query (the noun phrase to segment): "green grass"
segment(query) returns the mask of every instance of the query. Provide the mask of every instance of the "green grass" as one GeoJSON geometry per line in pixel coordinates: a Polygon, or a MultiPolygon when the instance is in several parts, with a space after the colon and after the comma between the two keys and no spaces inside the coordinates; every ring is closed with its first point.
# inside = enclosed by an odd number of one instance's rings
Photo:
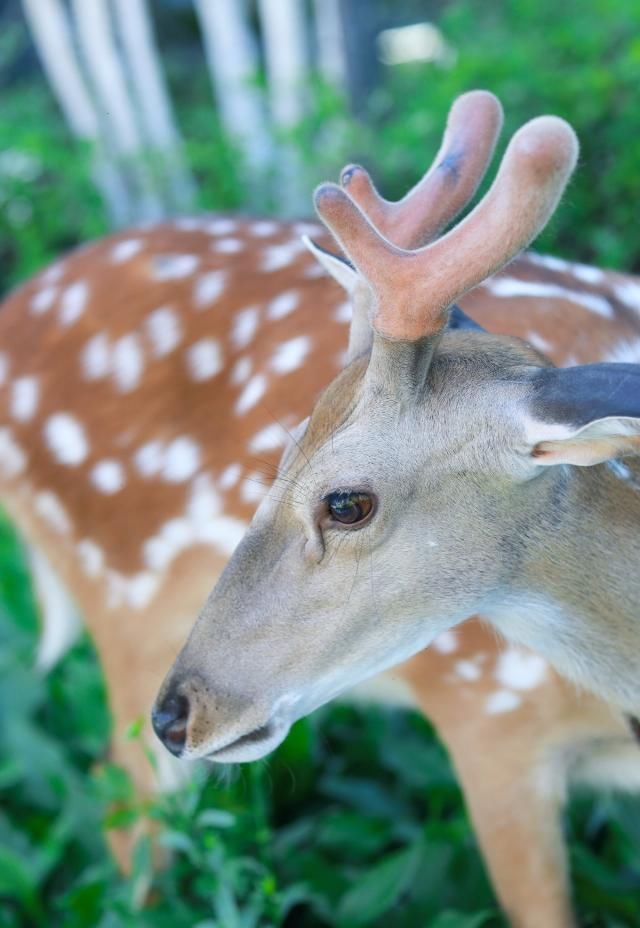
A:
{"type": "MultiPolygon", "coordinates": [[[[0,523],[0,926],[98,928],[224,928],[393,926],[397,928],[495,928],[502,924],[446,754],[423,718],[411,713],[336,706],[298,724],[273,759],[200,779],[182,793],[145,807],[133,794],[126,773],[106,763],[109,722],[104,689],[96,657],[87,639],[82,641],[46,679],[31,670],[38,619],[22,554],[8,523],[0,523]],[[172,866],[154,874],[148,840],[138,842],[131,878],[121,878],[110,858],[104,835],[109,826],[134,823],[146,815],[160,825],[162,845],[173,852],[172,866]],[[139,910],[140,887],[151,884],[153,903],[139,910]]],[[[640,803],[601,798],[574,803],[568,823],[574,880],[585,926],[640,926],[640,803]]]]}

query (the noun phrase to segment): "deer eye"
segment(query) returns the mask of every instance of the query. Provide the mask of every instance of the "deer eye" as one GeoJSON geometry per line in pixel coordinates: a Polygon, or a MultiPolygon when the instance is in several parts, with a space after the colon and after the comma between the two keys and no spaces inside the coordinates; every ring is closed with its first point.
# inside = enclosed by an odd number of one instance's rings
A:
{"type": "Polygon", "coordinates": [[[345,525],[356,525],[366,521],[373,511],[374,507],[374,500],[372,496],[364,492],[350,491],[335,491],[325,496],[324,501],[329,515],[332,521],[345,525]]]}

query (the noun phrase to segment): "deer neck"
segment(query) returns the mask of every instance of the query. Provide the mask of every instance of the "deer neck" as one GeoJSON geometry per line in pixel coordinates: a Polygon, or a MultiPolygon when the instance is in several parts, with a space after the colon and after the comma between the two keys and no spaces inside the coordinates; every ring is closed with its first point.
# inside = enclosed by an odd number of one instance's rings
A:
{"type": "Polygon", "coordinates": [[[627,461],[588,468],[559,468],[548,477],[534,512],[536,518],[526,525],[526,545],[520,537],[511,540],[524,551],[498,604],[489,604],[485,614],[506,637],[518,640],[545,656],[563,674],[578,682],[587,681],[606,699],[637,715],[640,710],[640,668],[637,657],[640,647],[640,467],[627,461]]]}

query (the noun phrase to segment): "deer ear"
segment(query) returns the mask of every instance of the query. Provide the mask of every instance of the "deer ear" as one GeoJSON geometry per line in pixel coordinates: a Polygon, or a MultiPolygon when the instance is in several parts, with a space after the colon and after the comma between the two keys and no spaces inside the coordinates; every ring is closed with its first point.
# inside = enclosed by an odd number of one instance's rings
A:
{"type": "Polygon", "coordinates": [[[531,455],[537,465],[570,464],[580,466],[589,466],[623,456],[640,454],[640,365],[620,364],[589,365],[565,369],[548,368],[537,371],[533,378],[533,390],[526,426],[527,441],[531,449],[531,455]]]}
{"type": "Polygon", "coordinates": [[[343,287],[350,296],[354,295],[358,285],[362,280],[355,268],[345,259],[323,248],[306,235],[302,237],[303,243],[334,280],[343,287]]]}

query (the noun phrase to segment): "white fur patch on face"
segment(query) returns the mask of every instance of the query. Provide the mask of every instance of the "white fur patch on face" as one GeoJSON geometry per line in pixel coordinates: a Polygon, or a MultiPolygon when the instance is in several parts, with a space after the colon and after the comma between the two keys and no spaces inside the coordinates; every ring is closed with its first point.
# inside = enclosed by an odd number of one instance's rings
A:
{"type": "Polygon", "coordinates": [[[145,328],[151,344],[154,357],[160,358],[172,353],[182,340],[182,327],[180,319],[174,309],[169,305],[155,310],[148,315],[145,321],[145,328]]]}
{"type": "Polygon", "coordinates": [[[76,551],[83,573],[88,577],[94,579],[100,576],[103,570],[105,563],[104,553],[99,546],[89,539],[83,539],[76,547],[76,551]]]}
{"type": "Polygon", "coordinates": [[[286,445],[288,437],[286,430],[278,423],[272,423],[262,429],[253,436],[248,445],[250,453],[260,453],[275,450],[286,445]]]}
{"type": "Polygon", "coordinates": [[[490,715],[506,713],[516,710],[521,705],[522,701],[521,697],[516,693],[506,690],[498,690],[491,694],[487,699],[485,703],[485,712],[490,715]]]}
{"type": "Polygon", "coordinates": [[[267,307],[267,317],[272,320],[277,320],[285,317],[295,310],[299,304],[300,300],[300,296],[298,292],[294,290],[282,292],[270,302],[267,307]]]}
{"type": "Polygon", "coordinates": [[[224,366],[221,347],[218,341],[213,338],[203,338],[186,349],[185,355],[190,376],[195,382],[203,382],[212,378],[222,371],[224,366]]]}
{"type": "Polygon", "coordinates": [[[497,277],[488,279],[483,285],[494,296],[506,298],[519,297],[519,298],[558,299],[567,300],[587,310],[605,318],[613,318],[613,309],[610,303],[605,297],[594,294],[569,289],[553,284],[521,280],[513,277],[497,277]]]}
{"type": "Polygon", "coordinates": [[[212,304],[218,300],[225,290],[227,281],[227,275],[225,271],[217,270],[199,275],[194,284],[193,291],[193,301],[197,310],[203,310],[208,308],[212,304]]]}
{"type": "Polygon", "coordinates": [[[235,463],[228,466],[220,475],[217,482],[217,486],[223,491],[227,491],[233,488],[237,482],[242,472],[241,464],[235,463]]]}
{"type": "Polygon", "coordinates": [[[256,405],[265,394],[267,386],[267,381],[264,375],[258,373],[248,382],[237,401],[235,405],[235,411],[237,415],[243,415],[256,405]]]}
{"type": "Polygon", "coordinates": [[[59,534],[68,534],[71,530],[71,522],[65,509],[58,497],[53,492],[45,490],[37,493],[34,498],[34,509],[37,515],[51,528],[59,534]]]}
{"type": "Polygon", "coordinates": [[[498,658],[495,670],[495,678],[503,687],[519,690],[528,690],[536,687],[543,683],[547,675],[547,663],[539,655],[522,651],[514,648],[509,648],[501,653],[498,658]]]}
{"type": "Polygon", "coordinates": [[[234,345],[238,349],[243,349],[251,342],[257,330],[259,318],[259,311],[257,307],[250,307],[238,313],[235,318],[231,335],[231,339],[234,345]]]}
{"type": "Polygon", "coordinates": [[[140,239],[133,238],[126,239],[116,243],[111,250],[111,261],[116,264],[120,264],[129,260],[141,251],[142,247],[142,242],[140,239]]]}
{"type": "Polygon", "coordinates": [[[44,436],[48,446],[58,463],[68,466],[77,466],[83,463],[89,454],[89,445],[84,428],[80,422],[69,413],[59,412],[49,417],[44,426],[44,436]]]}
{"type": "Polygon", "coordinates": [[[11,386],[11,394],[9,407],[11,416],[15,419],[21,422],[26,422],[31,420],[35,414],[37,409],[39,398],[39,385],[38,380],[34,377],[25,376],[16,379],[11,386]]]}
{"type": "Polygon", "coordinates": [[[63,326],[68,326],[76,322],[85,311],[89,296],[89,287],[86,281],[77,281],[69,286],[63,291],[60,302],[59,314],[58,319],[63,326]]]}
{"type": "Polygon", "coordinates": [[[307,336],[302,335],[285,342],[278,346],[270,361],[270,366],[276,373],[283,374],[289,373],[301,367],[311,348],[311,339],[307,336]]]}
{"type": "Polygon", "coordinates": [[[94,486],[102,493],[108,495],[113,495],[122,490],[125,485],[126,481],[124,469],[121,463],[116,460],[110,459],[104,459],[96,464],[91,470],[90,479],[94,486]]]}
{"type": "Polygon", "coordinates": [[[111,350],[108,338],[106,333],[97,333],[88,340],[81,352],[80,360],[83,371],[87,380],[96,380],[106,377],[109,373],[111,369],[111,350]]]}
{"type": "Polygon", "coordinates": [[[151,260],[152,276],[154,280],[162,282],[165,281],[185,278],[195,273],[200,263],[200,259],[196,255],[190,254],[166,254],[154,256],[151,260]]]}
{"type": "Polygon", "coordinates": [[[135,333],[131,333],[118,339],[114,344],[111,356],[111,364],[115,383],[118,390],[123,393],[127,393],[137,388],[140,382],[144,367],[144,356],[140,337],[135,333]]]}
{"type": "Polygon", "coordinates": [[[25,470],[27,463],[27,458],[23,450],[18,444],[9,428],[4,427],[0,429],[0,472],[4,478],[9,479],[16,477],[25,470]]]}
{"type": "Polygon", "coordinates": [[[53,286],[45,286],[34,295],[30,302],[30,308],[33,313],[37,315],[41,315],[47,312],[56,300],[58,293],[57,287],[53,286]]]}
{"type": "Polygon", "coordinates": [[[458,650],[459,646],[458,635],[453,631],[447,630],[440,633],[434,640],[431,646],[439,653],[444,654],[451,654],[458,650]]]}
{"type": "Polygon", "coordinates": [[[250,358],[246,356],[243,356],[236,361],[230,373],[230,382],[235,385],[239,385],[246,382],[250,377],[252,370],[252,362],[250,358]]]}

